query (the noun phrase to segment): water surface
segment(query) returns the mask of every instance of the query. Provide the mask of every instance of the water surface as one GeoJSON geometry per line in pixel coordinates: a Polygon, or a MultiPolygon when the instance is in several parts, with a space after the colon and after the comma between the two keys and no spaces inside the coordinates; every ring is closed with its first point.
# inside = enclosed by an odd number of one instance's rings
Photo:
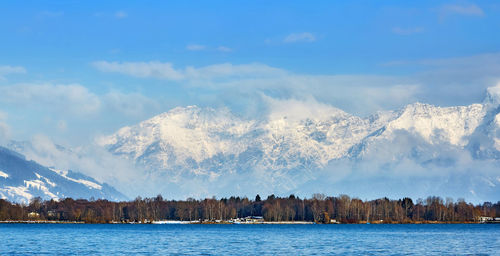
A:
{"type": "Polygon", "coordinates": [[[461,255],[500,255],[500,225],[474,224],[393,225],[389,224],[379,225],[137,225],[125,224],[121,225],[59,224],[0,224],[0,255],[86,255],[90,254],[107,255],[123,255],[127,254],[142,255],[290,255],[461,255]]]}

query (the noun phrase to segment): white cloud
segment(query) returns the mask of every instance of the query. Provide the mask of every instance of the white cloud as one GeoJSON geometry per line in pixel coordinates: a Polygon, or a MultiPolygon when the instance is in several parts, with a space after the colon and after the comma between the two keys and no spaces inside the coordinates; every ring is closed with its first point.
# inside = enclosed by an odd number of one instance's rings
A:
{"type": "Polygon", "coordinates": [[[279,119],[285,117],[289,120],[298,121],[302,121],[312,117],[324,120],[325,119],[332,116],[336,113],[341,114],[348,114],[343,111],[328,104],[323,103],[319,102],[312,97],[307,97],[304,99],[293,98],[287,99],[278,99],[263,95],[263,99],[265,103],[269,108],[269,119],[274,120],[279,119]]]}
{"type": "Polygon", "coordinates": [[[63,85],[41,84],[17,84],[15,85],[0,87],[0,102],[22,106],[44,106],[62,111],[65,111],[76,114],[89,114],[97,112],[100,108],[101,103],[98,96],[88,91],[86,87],[77,84],[63,85]]]}
{"type": "Polygon", "coordinates": [[[314,34],[308,32],[305,32],[301,33],[294,33],[290,34],[284,38],[284,42],[286,43],[305,42],[312,42],[316,41],[316,38],[314,34]]]}
{"type": "Polygon", "coordinates": [[[94,67],[103,72],[111,72],[120,73],[136,77],[165,79],[168,80],[185,80],[208,79],[235,77],[241,77],[250,76],[255,77],[272,75],[278,73],[283,73],[284,71],[280,69],[257,63],[234,65],[229,63],[217,64],[207,66],[198,68],[190,66],[186,67],[183,69],[175,69],[172,63],[166,62],[116,62],[98,61],[93,63],[94,67]]]}
{"type": "Polygon", "coordinates": [[[201,51],[206,49],[206,46],[197,44],[190,44],[186,46],[186,49],[190,51],[201,51]]]}
{"type": "Polygon", "coordinates": [[[498,82],[496,86],[494,86],[487,88],[487,93],[489,98],[487,99],[490,103],[495,104],[495,105],[500,104],[500,82],[498,82]]]}
{"type": "Polygon", "coordinates": [[[18,66],[12,66],[7,65],[3,66],[0,66],[0,80],[4,80],[6,75],[15,74],[22,74],[26,73],[26,69],[24,67],[18,66]]]}
{"type": "Polygon", "coordinates": [[[111,91],[103,96],[102,100],[110,110],[122,113],[127,116],[138,117],[143,116],[147,109],[155,109],[159,108],[159,103],[141,94],[137,93],[133,93],[127,94],[117,91],[111,91]]]}
{"type": "Polygon", "coordinates": [[[491,53],[485,53],[476,55],[455,57],[446,58],[430,59],[406,60],[402,60],[394,61],[383,63],[380,65],[389,67],[392,66],[415,66],[428,67],[432,69],[438,68],[451,70],[460,69],[460,72],[466,71],[464,69],[477,71],[482,70],[486,72],[497,73],[500,68],[500,52],[495,52],[491,53]]]}
{"type": "Polygon", "coordinates": [[[57,123],[57,129],[62,132],[65,132],[67,129],[67,122],[63,120],[59,120],[57,123]]]}
{"type": "Polygon", "coordinates": [[[221,52],[231,52],[234,50],[230,48],[225,46],[220,46],[216,48],[218,49],[217,50],[221,52]]]}
{"type": "Polygon", "coordinates": [[[7,119],[8,115],[8,114],[2,111],[0,111],[0,121],[3,121],[7,119]]]}
{"type": "Polygon", "coordinates": [[[60,11],[43,11],[38,13],[37,17],[42,18],[50,18],[59,17],[64,15],[64,12],[60,11]]]}
{"type": "Polygon", "coordinates": [[[121,11],[117,11],[114,16],[118,19],[122,19],[128,17],[128,13],[124,11],[120,10],[121,11]]]}
{"type": "Polygon", "coordinates": [[[199,67],[190,66],[177,68],[171,63],[155,62],[95,62],[94,66],[103,71],[120,73],[137,77],[164,79],[178,82],[179,86],[204,88],[210,90],[195,100],[203,100],[206,105],[223,100],[226,104],[239,104],[233,102],[249,102],[249,97],[254,97],[261,92],[283,98],[303,98],[311,96],[323,102],[331,104],[352,113],[362,115],[371,114],[378,110],[395,109],[416,101],[420,101],[441,106],[464,105],[479,102],[484,98],[486,89],[500,81],[500,53],[489,53],[478,55],[450,58],[395,61],[383,64],[384,68],[397,68],[409,66],[416,66],[419,73],[401,76],[361,75],[357,74],[347,75],[313,75],[293,73],[286,70],[258,63],[240,64],[223,63],[199,67]]]}
{"type": "Polygon", "coordinates": [[[87,143],[88,139],[93,137],[102,132],[132,122],[136,122],[161,111],[160,107],[171,104],[167,102],[161,102],[156,99],[149,98],[137,92],[125,92],[117,90],[113,90],[100,94],[96,94],[85,87],[81,85],[24,84],[15,84],[7,86],[0,86],[0,106],[15,118],[7,124],[4,118],[0,119],[0,144],[8,138],[25,139],[33,134],[42,133],[57,137],[58,141],[65,140],[71,143],[87,143]]]}
{"type": "Polygon", "coordinates": [[[389,67],[413,67],[422,71],[409,76],[414,81],[418,81],[422,86],[421,95],[425,101],[441,105],[462,105],[480,101],[484,98],[485,92],[487,88],[500,82],[500,53],[486,53],[477,55],[437,59],[426,59],[406,61],[395,61],[383,64],[389,67]]]}
{"type": "MultiPolygon", "coordinates": [[[[0,87],[0,104],[10,105],[15,107],[32,109],[38,111],[45,111],[52,117],[56,118],[54,121],[55,127],[60,131],[66,131],[69,119],[80,118],[86,118],[90,115],[97,115],[112,112],[114,115],[118,113],[131,117],[137,117],[142,115],[149,110],[155,110],[159,108],[158,102],[139,93],[125,93],[117,90],[113,90],[101,95],[98,95],[88,90],[87,87],[77,84],[62,85],[44,84],[16,84],[0,87]]],[[[3,118],[0,114],[0,122],[3,118]]]]}
{"type": "Polygon", "coordinates": [[[183,75],[179,72],[174,69],[172,63],[165,63],[153,61],[151,62],[116,62],[98,61],[92,63],[94,67],[101,71],[106,72],[111,72],[120,73],[136,77],[153,78],[157,78],[171,80],[178,80],[183,79],[183,75]]]}
{"type": "Polygon", "coordinates": [[[6,122],[8,114],[0,110],[0,145],[2,145],[6,143],[10,137],[10,128],[7,124],[6,122]]]}
{"type": "Polygon", "coordinates": [[[408,28],[394,27],[392,30],[393,33],[399,35],[411,35],[420,33],[424,32],[424,29],[421,27],[408,28]]]}
{"type": "Polygon", "coordinates": [[[8,140],[10,137],[10,127],[4,122],[0,121],[0,144],[5,144],[8,140]]]}
{"type": "Polygon", "coordinates": [[[447,4],[445,5],[444,5],[439,8],[440,16],[442,18],[452,15],[474,16],[484,16],[484,11],[478,6],[474,4],[447,4]]]}
{"type": "Polygon", "coordinates": [[[227,97],[232,97],[230,101],[235,101],[239,96],[246,97],[260,91],[267,93],[279,94],[283,97],[314,97],[324,102],[330,103],[352,112],[366,114],[370,111],[397,107],[416,99],[415,95],[419,93],[420,88],[417,82],[404,77],[349,75],[309,75],[295,74],[279,68],[257,63],[235,65],[228,63],[211,65],[197,68],[188,66],[182,69],[175,69],[171,63],[151,62],[110,62],[101,61],[93,63],[99,70],[107,72],[115,72],[137,77],[165,79],[182,82],[181,86],[206,88],[224,92],[227,97]]]}
{"type": "Polygon", "coordinates": [[[348,75],[304,75],[289,73],[282,73],[274,76],[264,77],[248,77],[244,79],[234,79],[226,81],[213,81],[193,82],[189,85],[216,89],[225,91],[225,97],[228,97],[228,102],[237,101],[247,102],[249,96],[256,92],[262,92],[284,99],[294,98],[303,100],[312,97],[316,99],[340,108],[348,112],[363,115],[372,114],[378,110],[399,108],[403,105],[416,101],[418,96],[421,92],[421,86],[414,80],[404,77],[378,76],[348,75]]]}
{"type": "Polygon", "coordinates": [[[231,52],[234,50],[230,48],[225,46],[212,47],[204,46],[206,45],[194,44],[188,44],[186,47],[187,50],[192,51],[203,51],[207,50],[223,52],[231,52]]]}
{"type": "Polygon", "coordinates": [[[281,75],[286,73],[286,71],[263,64],[255,63],[246,64],[234,65],[230,63],[224,63],[222,64],[216,64],[198,68],[187,66],[183,72],[185,74],[185,78],[190,80],[203,79],[228,78],[257,77],[265,77],[272,76],[281,75]]]}
{"type": "Polygon", "coordinates": [[[110,54],[117,54],[121,53],[121,49],[117,48],[115,48],[108,51],[110,54]]]}
{"type": "Polygon", "coordinates": [[[463,67],[467,66],[470,67],[480,65],[490,65],[497,64],[493,66],[497,67],[496,68],[500,66],[499,59],[500,61],[500,53],[486,53],[482,54],[468,56],[456,57],[436,59],[424,59],[415,62],[421,65],[436,66],[457,67],[463,67]]]}

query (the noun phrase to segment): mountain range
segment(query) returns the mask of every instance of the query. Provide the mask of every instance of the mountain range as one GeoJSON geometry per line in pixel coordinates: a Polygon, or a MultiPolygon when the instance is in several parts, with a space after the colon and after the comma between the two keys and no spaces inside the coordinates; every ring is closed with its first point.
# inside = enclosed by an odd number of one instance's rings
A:
{"type": "Polygon", "coordinates": [[[377,183],[374,189],[386,189],[391,187],[404,193],[406,185],[421,184],[424,188],[416,188],[420,193],[452,194],[467,197],[494,199],[498,196],[500,181],[500,113],[498,92],[491,88],[483,102],[466,106],[441,107],[419,103],[410,104],[396,111],[379,112],[367,117],[359,117],[330,106],[319,104],[302,104],[298,102],[277,102],[265,118],[257,119],[243,118],[226,109],[201,108],[196,106],[178,107],[135,125],[122,128],[114,134],[101,138],[100,144],[114,154],[133,161],[142,168],[151,180],[161,180],[164,186],[160,190],[180,195],[224,194],[230,191],[263,191],[280,193],[297,192],[311,193],[322,188],[334,187],[361,186],[358,191],[377,183]],[[379,181],[382,172],[389,181],[385,183],[379,181]]]}
{"type": "Polygon", "coordinates": [[[37,195],[45,199],[69,197],[120,199],[126,198],[112,187],[116,187],[130,197],[141,195],[154,196],[160,193],[167,198],[177,198],[238,195],[273,194],[285,195],[289,193],[307,196],[317,192],[332,194],[345,193],[365,198],[410,196],[416,198],[431,195],[462,197],[471,201],[496,201],[500,192],[500,92],[494,87],[489,90],[483,102],[464,106],[441,107],[420,103],[410,104],[398,110],[381,112],[365,117],[350,114],[329,105],[291,100],[270,102],[266,114],[259,118],[245,118],[225,108],[178,107],[132,126],[123,127],[114,134],[99,138],[98,144],[113,155],[113,161],[105,161],[107,156],[99,150],[102,160],[90,163],[79,153],[58,145],[35,147],[28,142],[12,142],[0,151],[0,197],[18,201],[27,201],[37,195]],[[72,166],[88,176],[76,172],[59,170],[56,166],[72,166]],[[25,154],[51,168],[29,161],[13,151],[25,154]],[[96,174],[111,186],[92,179],[96,174]],[[129,167],[121,162],[134,164],[129,167]]]}

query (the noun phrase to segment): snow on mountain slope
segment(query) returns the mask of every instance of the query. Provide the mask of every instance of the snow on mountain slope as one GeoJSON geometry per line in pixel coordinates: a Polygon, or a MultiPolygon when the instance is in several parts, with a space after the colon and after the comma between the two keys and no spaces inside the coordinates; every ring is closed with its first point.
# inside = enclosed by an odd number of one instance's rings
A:
{"type": "Polygon", "coordinates": [[[417,103],[405,107],[396,120],[394,120],[387,124],[386,132],[390,132],[396,130],[406,130],[418,134],[430,144],[437,142],[447,142],[453,145],[464,146],[467,142],[467,136],[471,135],[474,130],[478,127],[485,114],[483,105],[479,104],[474,104],[469,106],[451,107],[442,108],[426,104],[417,103]]]}
{"type": "Polygon", "coordinates": [[[482,159],[500,159],[500,85],[498,86],[489,88],[487,95],[483,103],[485,110],[485,114],[479,125],[470,138],[466,147],[472,154],[475,158],[482,159]]]}
{"type": "Polygon", "coordinates": [[[439,151],[443,151],[445,148],[452,149],[463,150],[468,143],[472,134],[480,125],[485,116],[486,112],[485,107],[480,104],[474,104],[469,106],[447,107],[438,107],[426,104],[416,103],[407,106],[398,112],[393,120],[388,121],[378,132],[366,137],[352,148],[351,147],[349,157],[359,159],[368,157],[375,158],[381,158],[385,156],[390,159],[399,159],[402,157],[408,157],[418,161],[417,156],[427,155],[426,160],[439,158],[439,151]]]}
{"type": "Polygon", "coordinates": [[[167,168],[179,165],[184,165],[190,162],[201,162],[219,154],[236,155],[244,151],[249,140],[250,132],[255,123],[239,120],[228,111],[218,112],[212,109],[202,109],[195,107],[186,108],[176,108],[169,112],[156,116],[133,127],[126,127],[119,130],[117,134],[103,141],[111,151],[155,168],[167,168]]]}
{"type": "Polygon", "coordinates": [[[40,197],[45,200],[52,199],[56,200],[67,197],[80,198],[103,198],[113,200],[122,200],[126,199],[122,194],[106,184],[101,184],[91,178],[75,172],[69,171],[63,171],[52,168],[47,168],[40,165],[33,161],[28,161],[21,155],[13,151],[0,147],[0,198],[15,202],[21,202],[28,203],[33,197],[40,197]]]}
{"type": "Polygon", "coordinates": [[[342,112],[338,110],[334,110],[330,115],[314,116],[303,119],[291,119],[284,115],[271,115],[269,119],[261,123],[260,129],[262,134],[258,139],[263,152],[262,167],[270,169],[295,168],[311,168],[324,167],[330,160],[340,158],[346,155],[348,149],[369,134],[381,128],[383,124],[379,121],[386,116],[381,115],[375,116],[370,119],[365,119],[342,112]]]}
{"type": "Polygon", "coordinates": [[[353,147],[366,146],[382,139],[386,140],[404,131],[422,138],[426,144],[447,144],[462,148],[467,145],[469,137],[480,124],[486,113],[484,106],[480,104],[466,106],[442,108],[420,103],[409,105],[397,112],[380,113],[366,118],[357,117],[333,108],[329,115],[310,116],[303,119],[289,118],[285,113],[271,114],[268,119],[262,121],[241,119],[226,110],[203,109],[193,106],[175,109],[143,122],[135,126],[122,128],[116,134],[102,139],[101,143],[113,153],[123,155],[151,168],[167,170],[174,167],[185,166],[204,169],[199,165],[210,159],[229,157],[242,164],[247,160],[255,159],[252,165],[271,170],[299,168],[314,168],[326,166],[329,161],[346,157],[354,157],[364,153],[360,149],[353,155],[353,147]]]}
{"type": "Polygon", "coordinates": [[[332,169],[331,175],[338,176],[364,165],[370,166],[375,170],[402,172],[404,168],[411,168],[413,173],[445,167],[449,169],[458,168],[474,168],[473,159],[490,159],[493,167],[487,169],[492,171],[478,179],[492,181],[500,186],[500,175],[497,168],[500,157],[500,116],[497,102],[486,101],[481,104],[452,107],[440,107],[419,103],[411,104],[397,111],[380,112],[365,118],[352,115],[330,106],[298,103],[280,105],[274,103],[267,117],[257,120],[244,119],[235,115],[226,109],[218,110],[193,106],[176,108],[133,126],[123,128],[113,135],[102,138],[99,143],[113,153],[134,160],[138,166],[144,167],[153,180],[162,180],[178,184],[198,179],[212,181],[216,183],[224,178],[225,186],[241,186],[227,177],[241,175],[250,179],[265,179],[261,185],[272,189],[281,188],[288,190],[298,189],[302,184],[316,182],[322,169],[332,169]]]}

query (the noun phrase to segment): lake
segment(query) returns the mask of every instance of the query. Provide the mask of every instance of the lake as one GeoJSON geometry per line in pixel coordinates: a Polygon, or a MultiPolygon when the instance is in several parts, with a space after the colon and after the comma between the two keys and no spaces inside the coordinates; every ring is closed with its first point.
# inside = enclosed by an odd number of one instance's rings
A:
{"type": "Polygon", "coordinates": [[[0,255],[27,255],[31,254],[58,255],[122,255],[126,254],[143,255],[306,255],[485,255],[500,255],[500,224],[430,224],[338,225],[164,225],[96,224],[0,224],[0,255]]]}

